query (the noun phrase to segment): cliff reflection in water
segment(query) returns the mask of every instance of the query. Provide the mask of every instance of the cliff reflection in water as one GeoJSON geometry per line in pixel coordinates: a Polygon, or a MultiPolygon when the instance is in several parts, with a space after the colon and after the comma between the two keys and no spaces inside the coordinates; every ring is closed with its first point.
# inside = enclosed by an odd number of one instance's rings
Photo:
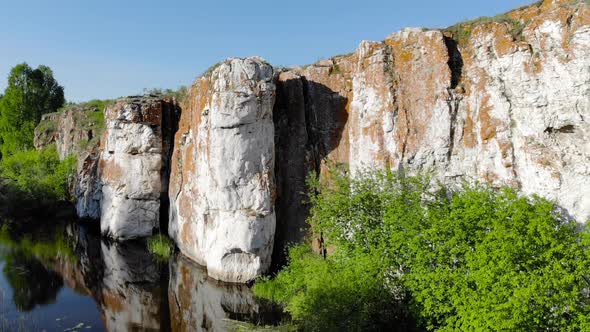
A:
{"type": "Polygon", "coordinates": [[[5,320],[15,320],[18,315],[25,317],[24,324],[31,328],[60,331],[83,322],[85,330],[132,331],[226,331],[228,319],[241,320],[257,323],[272,324],[277,317],[274,312],[267,310],[268,306],[257,302],[248,286],[242,285],[224,284],[208,278],[205,270],[180,254],[175,255],[168,263],[155,260],[142,241],[120,243],[103,241],[98,234],[78,225],[68,224],[41,232],[35,230],[35,235],[3,229],[0,241],[5,282],[0,282],[5,294],[12,293],[12,315],[6,304],[2,308],[5,320]],[[28,315],[44,308],[50,308],[49,312],[29,320],[28,315]],[[95,302],[94,306],[80,304],[84,302],[95,302]],[[69,317],[69,324],[64,322],[61,317],[69,317]]]}

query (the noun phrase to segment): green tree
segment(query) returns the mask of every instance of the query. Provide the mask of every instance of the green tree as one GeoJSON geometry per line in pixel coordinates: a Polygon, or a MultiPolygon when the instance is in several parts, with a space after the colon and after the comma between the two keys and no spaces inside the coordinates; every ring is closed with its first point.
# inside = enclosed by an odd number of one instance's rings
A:
{"type": "Polygon", "coordinates": [[[284,303],[296,322],[305,330],[339,330],[344,322],[349,330],[391,330],[391,325],[400,326],[400,320],[415,319],[419,329],[455,331],[590,331],[590,304],[588,272],[590,268],[590,237],[575,222],[566,220],[558,214],[553,203],[537,197],[520,196],[510,189],[495,191],[485,187],[465,185],[461,190],[433,190],[428,178],[399,176],[391,172],[366,172],[352,178],[334,169],[328,182],[312,181],[311,214],[308,220],[314,232],[322,234],[327,247],[334,251],[325,258],[312,253],[309,247],[291,249],[289,257],[289,265],[273,279],[256,284],[255,291],[258,295],[284,303]],[[396,306],[390,303],[398,303],[400,310],[390,311],[396,306]]]}
{"type": "Polygon", "coordinates": [[[1,151],[3,156],[9,155],[16,152],[32,148],[33,142],[34,128],[39,122],[43,114],[54,112],[64,104],[64,90],[54,78],[52,70],[46,66],[40,66],[34,69],[24,63],[12,68],[8,80],[8,85],[3,96],[0,100],[0,135],[1,151]]]}

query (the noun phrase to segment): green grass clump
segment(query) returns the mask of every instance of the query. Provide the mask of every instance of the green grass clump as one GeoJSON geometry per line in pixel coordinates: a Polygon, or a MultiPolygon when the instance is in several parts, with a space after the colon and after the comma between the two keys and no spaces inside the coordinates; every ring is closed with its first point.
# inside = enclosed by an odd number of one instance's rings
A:
{"type": "Polygon", "coordinates": [[[290,248],[288,265],[273,279],[262,279],[253,288],[257,295],[283,304],[297,325],[304,330],[436,330],[583,331],[590,329],[590,298],[588,294],[590,263],[590,236],[573,221],[567,221],[559,215],[554,204],[538,197],[521,196],[507,188],[496,191],[485,187],[466,185],[460,190],[434,189],[427,177],[404,177],[388,171],[365,171],[352,178],[343,170],[330,171],[330,181],[310,180],[312,209],[308,221],[315,232],[323,237],[326,246],[335,250],[325,257],[315,254],[308,243],[290,248]]]}
{"type": "Polygon", "coordinates": [[[94,99],[87,102],[81,103],[80,106],[84,108],[90,108],[94,107],[98,109],[101,113],[102,112],[109,106],[115,102],[115,100],[109,99],[102,100],[96,99],[94,99]]]}
{"type": "Polygon", "coordinates": [[[156,234],[148,239],[147,243],[149,252],[156,256],[158,258],[168,260],[172,254],[174,250],[174,245],[170,238],[165,235],[161,234],[156,234]]]}
{"type": "Polygon", "coordinates": [[[296,327],[292,325],[265,326],[259,326],[251,323],[233,320],[227,320],[227,327],[228,331],[237,332],[291,332],[298,331],[296,327]]]}

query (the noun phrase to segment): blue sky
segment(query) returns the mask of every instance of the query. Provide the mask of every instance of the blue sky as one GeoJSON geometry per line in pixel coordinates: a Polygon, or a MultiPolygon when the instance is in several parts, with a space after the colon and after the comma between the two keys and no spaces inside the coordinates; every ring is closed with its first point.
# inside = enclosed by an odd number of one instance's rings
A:
{"type": "Polygon", "coordinates": [[[341,0],[209,1],[135,1],[87,0],[65,1],[0,0],[0,90],[4,90],[8,73],[11,67],[24,61],[33,66],[44,64],[52,68],[57,79],[65,88],[67,100],[81,101],[97,98],[110,98],[139,93],[145,88],[173,88],[189,84],[212,64],[227,57],[259,55],[274,64],[287,66],[311,63],[322,58],[353,51],[361,40],[383,40],[388,34],[406,27],[444,27],[463,20],[485,15],[492,16],[532,2],[531,0],[399,0],[379,1],[367,0],[347,1],[341,0]]]}

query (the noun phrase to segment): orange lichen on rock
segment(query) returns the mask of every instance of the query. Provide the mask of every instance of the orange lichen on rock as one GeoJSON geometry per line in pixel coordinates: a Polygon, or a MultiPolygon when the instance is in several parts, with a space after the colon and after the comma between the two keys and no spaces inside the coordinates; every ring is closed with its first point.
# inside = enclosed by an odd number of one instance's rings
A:
{"type": "Polygon", "coordinates": [[[126,310],[125,305],[121,298],[119,294],[115,293],[111,293],[110,291],[104,291],[102,294],[102,301],[104,306],[111,312],[116,313],[120,313],[125,311],[126,310]]]}
{"type": "Polygon", "coordinates": [[[475,123],[473,120],[472,115],[469,109],[466,110],[467,115],[465,121],[463,129],[463,143],[466,148],[474,148],[477,144],[477,136],[475,133],[475,123]]]}
{"type": "Polygon", "coordinates": [[[497,129],[499,121],[493,118],[489,113],[493,110],[489,104],[490,96],[485,96],[480,106],[479,113],[480,133],[480,137],[483,143],[486,143],[490,140],[496,136],[497,129]]]}

